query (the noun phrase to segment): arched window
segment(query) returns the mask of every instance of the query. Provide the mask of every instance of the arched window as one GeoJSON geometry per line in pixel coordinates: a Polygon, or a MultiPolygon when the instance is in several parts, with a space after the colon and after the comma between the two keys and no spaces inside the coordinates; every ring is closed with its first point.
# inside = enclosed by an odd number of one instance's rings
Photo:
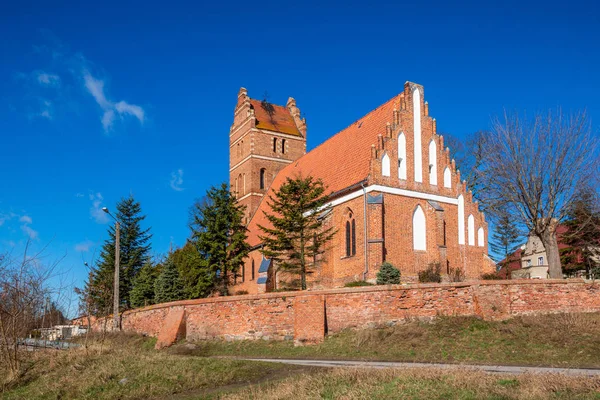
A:
{"type": "Polygon", "coordinates": [[[421,95],[419,89],[415,89],[413,93],[413,113],[414,121],[413,125],[414,129],[414,166],[415,182],[422,182],[422,156],[421,133],[421,95]]]}
{"type": "Polygon", "coordinates": [[[277,138],[273,138],[273,152],[276,153],[277,149],[277,138]]]}
{"type": "Polygon", "coordinates": [[[464,199],[462,195],[459,195],[458,200],[458,238],[459,244],[465,245],[465,237],[464,214],[464,199]]]}
{"type": "Polygon", "coordinates": [[[242,266],[242,283],[245,282],[245,262],[242,266]]]}
{"type": "Polygon", "coordinates": [[[252,259],[251,268],[251,280],[254,280],[255,278],[255,263],[254,259],[252,259]]]}
{"type": "Polygon", "coordinates": [[[446,167],[444,171],[444,187],[447,188],[451,188],[451,172],[449,167],[446,167]]]}
{"type": "Polygon", "coordinates": [[[484,235],[484,231],[482,227],[481,226],[478,230],[478,246],[480,247],[484,247],[484,240],[485,242],[484,235]]]}
{"type": "Polygon", "coordinates": [[[281,150],[282,154],[285,154],[285,150],[286,140],[284,139],[282,139],[281,144],[281,150]]]}
{"type": "Polygon", "coordinates": [[[266,172],[265,168],[261,168],[260,171],[260,181],[259,179],[260,185],[260,189],[263,190],[265,189],[265,172],[266,172]]]}
{"type": "Polygon", "coordinates": [[[346,257],[354,256],[356,253],[356,225],[353,213],[349,210],[345,226],[345,245],[346,243],[345,253],[346,257]]]}
{"type": "Polygon", "coordinates": [[[246,195],[246,176],[244,172],[242,182],[243,182],[242,185],[242,194],[246,195]]]}
{"type": "Polygon", "coordinates": [[[437,185],[437,152],[435,140],[432,140],[429,145],[429,175],[430,173],[429,182],[432,185],[437,185]]]}
{"type": "Polygon", "coordinates": [[[471,247],[475,245],[475,236],[474,219],[473,215],[469,215],[468,220],[468,243],[471,247]]]}
{"type": "Polygon", "coordinates": [[[238,189],[238,180],[236,177],[235,182],[235,186],[234,184],[235,190],[235,194],[237,197],[238,189]]]}
{"type": "Polygon", "coordinates": [[[243,183],[242,178],[242,174],[239,174],[237,181],[237,186],[238,184],[236,191],[237,189],[237,194],[241,194],[242,187],[243,183]]]}
{"type": "Polygon", "coordinates": [[[236,148],[236,153],[238,157],[241,156],[241,149],[240,144],[238,141],[236,148]]]}
{"type": "Polygon", "coordinates": [[[417,206],[414,212],[413,217],[413,246],[414,250],[426,250],[426,222],[425,215],[421,206],[417,206]]]}
{"type": "Polygon", "coordinates": [[[382,176],[384,176],[388,177],[391,175],[390,168],[390,159],[386,152],[383,157],[382,160],[382,176]]]}
{"type": "Polygon", "coordinates": [[[398,171],[399,179],[406,179],[407,173],[406,147],[406,138],[403,132],[398,137],[398,155],[399,159],[398,166],[398,171]]]}

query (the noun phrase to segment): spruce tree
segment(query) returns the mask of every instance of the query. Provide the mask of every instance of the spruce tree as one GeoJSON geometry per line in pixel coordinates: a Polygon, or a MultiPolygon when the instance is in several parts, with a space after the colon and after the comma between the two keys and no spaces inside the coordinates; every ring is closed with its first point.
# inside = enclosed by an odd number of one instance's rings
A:
{"type": "Polygon", "coordinates": [[[201,256],[196,245],[192,241],[188,240],[184,246],[176,250],[170,255],[178,270],[183,283],[185,298],[192,299],[206,297],[211,294],[214,284],[213,277],[208,266],[207,260],[201,256]]]}
{"type": "Polygon", "coordinates": [[[167,257],[163,265],[160,273],[155,281],[154,288],[154,300],[156,304],[161,303],[179,300],[184,298],[183,284],[176,266],[175,265],[172,258],[167,257]]]}
{"type": "Polygon", "coordinates": [[[326,206],[328,199],[323,182],[319,179],[309,176],[305,178],[297,177],[293,179],[289,177],[274,194],[269,196],[268,203],[270,210],[265,215],[271,226],[258,226],[265,235],[260,237],[264,245],[263,254],[268,258],[272,259],[278,270],[285,271],[294,277],[288,284],[293,288],[299,288],[303,290],[307,289],[307,275],[313,273],[320,256],[324,253],[326,244],[335,234],[334,227],[324,228],[322,219],[318,217],[327,210],[326,206]]]}
{"type": "MultiPolygon", "coordinates": [[[[145,217],[142,213],[140,204],[131,196],[121,199],[117,204],[115,217],[120,223],[120,286],[119,291],[121,307],[130,308],[130,293],[134,278],[145,263],[149,261],[150,243],[151,236],[150,229],[143,229],[141,225],[145,217]]],[[[104,242],[96,269],[91,283],[95,308],[111,311],[114,276],[115,250],[115,228],[113,224],[108,227],[109,238],[104,242]]]]}
{"type": "Polygon", "coordinates": [[[494,227],[494,231],[490,242],[491,250],[504,258],[506,264],[501,267],[507,267],[510,262],[509,258],[518,247],[521,236],[514,217],[510,214],[505,212],[500,215],[494,227]]]}
{"type": "Polygon", "coordinates": [[[567,218],[564,224],[566,231],[562,236],[562,244],[566,246],[561,251],[561,261],[564,273],[571,274],[580,270],[585,270],[587,279],[600,277],[600,204],[597,193],[591,187],[584,187],[579,190],[574,201],[568,211],[567,218]]]}
{"type": "Polygon", "coordinates": [[[376,281],[378,285],[394,284],[400,284],[400,280],[401,276],[400,270],[395,267],[389,262],[383,262],[378,272],[376,277],[376,281]]]}
{"type": "MultiPolygon", "coordinates": [[[[249,252],[250,248],[246,241],[247,237],[247,229],[243,223],[244,207],[238,204],[235,198],[229,190],[227,184],[223,183],[220,187],[213,187],[209,189],[204,201],[197,201],[191,209],[191,216],[190,227],[192,231],[192,240],[196,246],[208,269],[208,277],[202,270],[200,277],[207,280],[206,284],[212,284],[212,288],[218,290],[224,295],[228,295],[231,282],[236,276],[249,252]]],[[[201,290],[206,290],[203,282],[201,290]]]]}
{"type": "Polygon", "coordinates": [[[149,261],[145,263],[134,279],[130,295],[131,306],[135,308],[142,307],[154,304],[155,292],[154,285],[159,273],[159,266],[149,261]]]}

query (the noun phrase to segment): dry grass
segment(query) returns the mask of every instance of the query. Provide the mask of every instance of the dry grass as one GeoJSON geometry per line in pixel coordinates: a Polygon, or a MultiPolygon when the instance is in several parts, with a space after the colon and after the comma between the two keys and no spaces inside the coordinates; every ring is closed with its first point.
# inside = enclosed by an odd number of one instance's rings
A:
{"type": "MultiPolygon", "coordinates": [[[[464,363],[572,367],[600,367],[600,313],[584,314],[559,314],[521,317],[499,322],[482,321],[474,318],[446,317],[429,322],[412,320],[396,326],[361,330],[349,330],[327,338],[323,344],[315,346],[295,347],[289,342],[246,341],[242,342],[225,342],[221,341],[199,342],[193,351],[183,350],[188,353],[205,356],[218,355],[283,358],[311,358],[464,363]]],[[[182,348],[174,348],[174,352],[181,352],[182,348]]]]}
{"type": "MultiPolygon", "coordinates": [[[[2,399],[136,399],[163,398],[174,394],[242,383],[258,381],[265,377],[282,370],[281,366],[232,360],[209,359],[197,357],[181,357],[153,349],[154,340],[131,335],[110,336],[103,344],[98,340],[92,340],[89,349],[76,349],[65,351],[37,351],[32,354],[30,367],[18,384],[8,388],[2,394],[2,399]]],[[[282,369],[294,369],[287,366],[282,369]]]]}
{"type": "Polygon", "coordinates": [[[318,374],[306,374],[274,383],[252,387],[235,393],[219,397],[227,400],[258,399],[264,400],[275,399],[454,399],[600,399],[600,378],[579,378],[556,375],[537,375],[503,376],[493,375],[467,370],[449,372],[432,369],[424,370],[383,370],[337,369],[318,374]]]}

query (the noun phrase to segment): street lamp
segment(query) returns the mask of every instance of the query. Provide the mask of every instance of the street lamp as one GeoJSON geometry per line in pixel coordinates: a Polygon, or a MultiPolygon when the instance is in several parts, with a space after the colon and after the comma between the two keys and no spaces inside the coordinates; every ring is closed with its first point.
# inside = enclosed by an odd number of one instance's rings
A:
{"type": "Polygon", "coordinates": [[[114,328],[115,330],[119,330],[119,289],[120,257],[120,224],[118,220],[111,214],[107,207],[103,207],[102,210],[110,216],[112,217],[115,222],[115,261],[114,284],[113,310],[114,328]]]}

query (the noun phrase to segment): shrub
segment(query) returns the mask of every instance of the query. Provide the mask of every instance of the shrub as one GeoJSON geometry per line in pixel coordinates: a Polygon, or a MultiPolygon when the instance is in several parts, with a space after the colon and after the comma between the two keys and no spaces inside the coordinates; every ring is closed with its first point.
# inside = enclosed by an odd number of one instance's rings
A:
{"type": "Polygon", "coordinates": [[[465,275],[461,268],[450,268],[448,277],[450,282],[463,282],[465,279],[465,275]]]}
{"type": "Polygon", "coordinates": [[[238,290],[240,291],[236,291],[235,294],[236,295],[245,295],[249,294],[247,290],[238,290]]]}
{"type": "Polygon", "coordinates": [[[373,286],[373,284],[365,281],[353,281],[345,284],[344,287],[356,287],[369,286],[373,286]]]}
{"type": "Polygon", "coordinates": [[[389,262],[384,262],[381,266],[379,271],[377,274],[376,281],[378,285],[393,284],[399,284],[400,282],[401,275],[400,271],[389,262]]]}
{"type": "Polygon", "coordinates": [[[441,283],[441,267],[439,263],[430,263],[425,270],[419,271],[418,276],[419,282],[424,283],[441,283]]]}
{"type": "Polygon", "coordinates": [[[502,280],[503,278],[499,276],[496,272],[490,272],[492,273],[487,273],[482,275],[481,278],[483,280],[502,280]]]}

